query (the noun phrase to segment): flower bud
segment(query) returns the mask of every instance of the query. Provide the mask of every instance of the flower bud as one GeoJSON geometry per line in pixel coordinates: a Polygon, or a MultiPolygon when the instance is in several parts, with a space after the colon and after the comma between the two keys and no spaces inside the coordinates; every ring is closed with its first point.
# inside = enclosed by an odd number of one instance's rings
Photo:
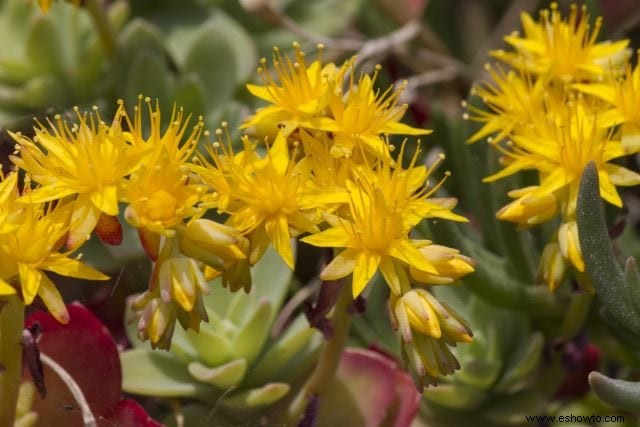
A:
{"type": "Polygon", "coordinates": [[[472,258],[460,254],[458,250],[444,246],[429,244],[420,247],[419,250],[434,268],[437,272],[437,274],[427,272],[419,270],[413,266],[410,266],[410,274],[413,279],[418,282],[424,284],[440,285],[453,283],[456,280],[474,271],[474,267],[476,263],[472,258]]]}
{"type": "Polygon", "coordinates": [[[559,285],[563,281],[566,271],[567,264],[561,253],[559,243],[554,242],[552,243],[548,243],[544,248],[539,266],[538,275],[539,280],[545,283],[550,291],[553,292],[559,285]]]}

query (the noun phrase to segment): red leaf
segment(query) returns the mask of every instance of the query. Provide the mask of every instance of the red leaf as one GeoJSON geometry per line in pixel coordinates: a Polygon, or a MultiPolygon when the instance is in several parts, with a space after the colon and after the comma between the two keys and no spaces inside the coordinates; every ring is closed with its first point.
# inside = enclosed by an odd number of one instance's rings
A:
{"type": "Polygon", "coordinates": [[[107,425],[122,427],[162,427],[162,424],[152,419],[141,405],[135,401],[127,399],[128,400],[121,400],[117,405],[110,415],[106,417],[107,425]]]}
{"type": "MultiPolygon", "coordinates": [[[[98,318],[80,304],[75,303],[67,306],[71,321],[66,325],[61,324],[48,313],[39,311],[32,314],[26,319],[26,327],[30,327],[37,322],[42,326],[42,332],[38,345],[40,352],[47,355],[67,371],[81,388],[96,418],[111,411],[119,402],[121,394],[122,375],[118,352],[113,338],[98,318]]],[[[39,414],[39,418],[46,420],[49,425],[81,425],[81,417],[77,405],[66,384],[52,370],[45,366],[44,370],[47,395],[46,400],[36,399],[34,408],[39,414]]]]}
{"type": "Polygon", "coordinates": [[[401,370],[395,362],[379,353],[364,349],[346,348],[342,356],[336,377],[324,395],[320,397],[320,407],[318,418],[329,425],[333,422],[339,424],[362,425],[368,427],[381,426],[408,427],[418,411],[420,397],[409,375],[401,370]]]}

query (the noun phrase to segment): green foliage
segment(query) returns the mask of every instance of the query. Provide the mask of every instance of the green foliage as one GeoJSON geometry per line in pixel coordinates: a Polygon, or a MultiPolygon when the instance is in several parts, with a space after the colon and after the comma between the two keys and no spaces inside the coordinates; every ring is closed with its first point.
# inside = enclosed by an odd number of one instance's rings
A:
{"type": "Polygon", "coordinates": [[[206,405],[216,403],[218,410],[212,419],[242,419],[250,411],[261,410],[262,416],[266,408],[291,394],[291,390],[311,368],[317,356],[322,339],[319,332],[309,327],[305,317],[299,316],[277,337],[272,336],[272,326],[289,288],[292,272],[274,250],[268,250],[262,260],[252,269],[253,287],[249,294],[239,292],[232,294],[216,280],[210,283],[211,293],[204,298],[210,321],[201,326],[199,333],[176,329],[170,352],[155,351],[137,339],[134,324],[127,329],[135,348],[121,354],[124,374],[123,389],[127,392],[149,396],[191,398],[197,400],[190,405],[206,405]]]}

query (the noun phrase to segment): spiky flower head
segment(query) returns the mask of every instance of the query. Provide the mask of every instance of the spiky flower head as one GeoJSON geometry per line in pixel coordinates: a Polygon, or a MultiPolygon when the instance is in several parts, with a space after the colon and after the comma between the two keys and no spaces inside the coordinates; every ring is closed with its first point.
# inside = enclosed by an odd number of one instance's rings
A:
{"type": "Polygon", "coordinates": [[[47,119],[47,125],[37,122],[34,138],[30,138],[20,133],[9,133],[17,143],[18,154],[11,157],[12,161],[30,175],[33,181],[41,185],[29,193],[28,200],[34,203],[39,203],[62,199],[73,195],[71,224],[66,244],[71,248],[76,248],[88,239],[102,215],[115,216],[120,212],[118,204],[123,195],[124,179],[138,168],[145,151],[140,148],[133,146],[123,138],[123,131],[121,127],[121,109],[116,115],[110,126],[104,123],[96,107],[91,114],[82,113],[75,107],[76,122],[71,124],[56,114],[54,123],[47,119]]]}
{"type": "Polygon", "coordinates": [[[29,179],[25,184],[25,188],[21,195],[18,189],[17,173],[13,172],[0,183],[0,216],[4,216],[7,221],[0,231],[4,228],[4,233],[0,232],[0,294],[12,294],[18,288],[26,306],[31,304],[38,295],[55,318],[62,323],[68,322],[68,314],[63,300],[55,285],[45,272],[51,272],[59,275],[90,280],[107,280],[107,276],[71,257],[72,251],[61,252],[68,229],[73,207],[68,203],[59,202],[55,205],[47,202],[39,203],[27,200],[31,193],[29,179]]]}
{"type": "Polygon", "coordinates": [[[451,211],[457,201],[451,198],[443,199],[429,198],[440,185],[427,189],[426,181],[432,169],[428,170],[423,166],[414,166],[417,154],[407,170],[398,165],[394,169],[388,160],[382,160],[377,169],[355,168],[351,180],[347,182],[347,202],[342,210],[326,218],[331,227],[321,232],[306,237],[301,240],[314,246],[344,248],[325,268],[319,276],[324,280],[334,280],[353,274],[352,284],[354,297],[361,293],[378,269],[395,295],[401,295],[410,287],[407,267],[423,274],[438,275],[438,271],[430,259],[419,250],[432,242],[412,239],[408,234],[423,218],[436,217],[459,221],[467,220],[451,211]]]}
{"type": "Polygon", "coordinates": [[[283,127],[282,132],[287,136],[297,129],[301,121],[320,116],[329,103],[332,94],[341,82],[347,67],[338,68],[332,63],[322,64],[322,53],[324,46],[318,45],[318,58],[307,65],[306,56],[298,43],[293,43],[294,53],[292,58],[282,54],[278,48],[274,48],[272,64],[275,77],[269,69],[267,60],[263,57],[258,72],[263,82],[262,86],[248,84],[247,88],[251,94],[271,104],[259,110],[243,124],[242,128],[256,127],[259,133],[274,137],[279,127],[283,127]]]}
{"type": "Polygon", "coordinates": [[[189,117],[185,117],[182,108],[174,107],[167,127],[163,133],[161,112],[157,101],[154,108],[149,97],[144,99],[147,107],[150,131],[145,136],[140,96],[133,122],[125,112],[124,116],[130,130],[125,136],[134,147],[142,147],[147,153],[140,162],[139,168],[128,178],[124,198],[128,204],[125,214],[126,220],[135,227],[147,229],[159,234],[170,236],[174,234],[173,228],[188,218],[202,214],[203,210],[199,205],[202,194],[207,190],[191,176],[189,162],[195,149],[203,129],[202,117],[188,134],[189,117]]]}
{"type": "Polygon", "coordinates": [[[524,32],[523,36],[516,32],[505,37],[505,41],[515,49],[509,52],[502,50],[491,51],[491,55],[515,68],[549,80],[557,80],[561,82],[578,82],[584,80],[596,80],[603,77],[609,72],[619,69],[626,59],[628,40],[596,42],[602,23],[602,18],[597,16],[593,29],[590,25],[586,5],[579,9],[577,5],[572,4],[568,18],[563,19],[556,3],[552,3],[549,9],[541,10],[538,23],[529,14],[522,12],[521,19],[524,32]]]}
{"type": "Polygon", "coordinates": [[[194,167],[203,180],[212,186],[219,211],[230,215],[225,224],[243,232],[251,242],[250,264],[256,264],[271,243],[289,266],[293,268],[294,262],[290,239],[303,232],[318,232],[316,224],[320,220],[316,207],[306,201],[307,183],[311,177],[309,161],[305,158],[299,159],[297,145],[290,151],[286,139],[282,133],[267,148],[264,156],[259,156],[257,144],[253,143],[246,137],[242,139],[243,149],[235,155],[231,143],[222,139],[226,132],[220,128],[217,133],[219,139],[207,148],[213,160],[209,162],[203,157],[201,161],[203,166],[194,167]]]}
{"type": "Polygon", "coordinates": [[[483,181],[492,182],[529,169],[537,172],[537,180],[526,187],[513,189],[507,194],[514,200],[499,210],[496,216],[500,219],[516,223],[522,229],[560,217],[560,225],[545,248],[540,262],[539,277],[552,291],[560,284],[569,264],[585,290],[592,291],[590,284],[583,277],[584,266],[575,219],[580,177],[587,164],[594,161],[598,169],[601,196],[614,206],[621,207],[623,203],[616,187],[640,184],[640,175],[620,165],[619,158],[640,151],[636,136],[635,77],[628,63],[627,40],[595,43],[601,23],[600,17],[591,31],[585,9],[580,10],[573,4],[568,20],[563,20],[556,5],[552,3],[551,10],[542,10],[539,24],[523,13],[524,38],[514,35],[505,39],[515,48],[515,52],[495,51],[492,55],[512,66],[512,70],[488,66],[490,80],[476,85],[472,93],[482,99],[485,108],[472,106],[466,117],[483,123],[483,127],[469,138],[469,143],[484,138],[502,154],[500,161],[504,168],[483,181]]]}

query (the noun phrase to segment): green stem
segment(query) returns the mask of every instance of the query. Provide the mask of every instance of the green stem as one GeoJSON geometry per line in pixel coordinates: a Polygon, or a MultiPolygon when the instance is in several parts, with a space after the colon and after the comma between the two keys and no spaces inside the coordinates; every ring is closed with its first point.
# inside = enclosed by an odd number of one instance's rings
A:
{"type": "Polygon", "coordinates": [[[348,282],[343,284],[340,294],[333,311],[332,326],[332,338],[326,341],[314,370],[289,407],[287,414],[286,413],[290,425],[297,425],[305,409],[311,398],[315,395],[321,395],[335,376],[346,341],[351,321],[351,316],[348,312],[348,309],[353,300],[352,295],[352,289],[348,282]]]}
{"type": "Polygon", "coordinates": [[[0,314],[0,427],[12,427],[15,419],[17,401],[22,371],[22,354],[21,339],[24,322],[24,305],[21,299],[16,295],[10,295],[0,302],[5,304],[0,314]]]}
{"type": "Polygon", "coordinates": [[[99,0],[86,0],[84,6],[90,15],[100,38],[101,43],[105,53],[109,56],[111,56],[115,53],[116,47],[116,41],[114,32],[105,10],[99,2],[99,0]]]}

